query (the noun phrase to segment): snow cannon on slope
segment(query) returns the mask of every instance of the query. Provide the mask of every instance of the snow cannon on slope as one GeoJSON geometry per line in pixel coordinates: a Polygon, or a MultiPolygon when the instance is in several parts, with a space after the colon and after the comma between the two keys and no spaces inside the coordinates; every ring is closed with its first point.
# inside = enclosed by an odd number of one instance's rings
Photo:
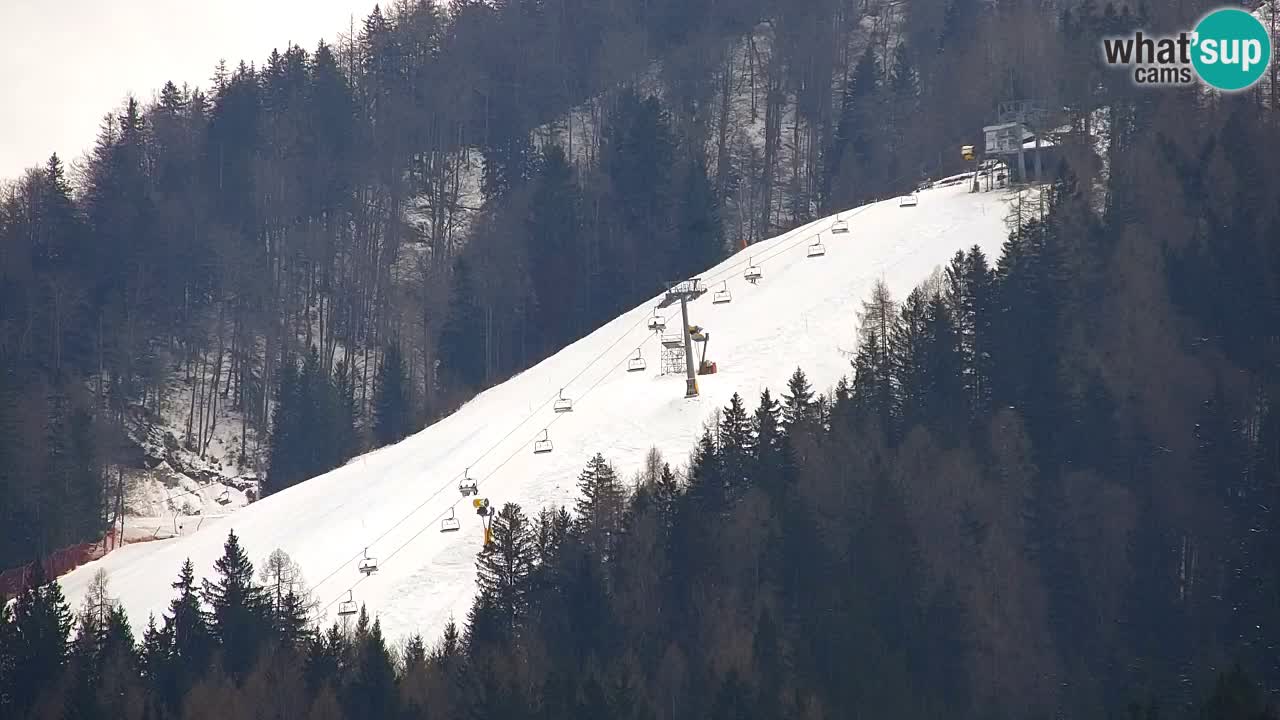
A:
{"type": "Polygon", "coordinates": [[[715,362],[707,361],[705,357],[707,344],[709,341],[710,333],[696,325],[692,325],[688,328],[691,341],[701,343],[702,348],[697,371],[697,375],[706,375],[715,374],[718,369],[715,362]]]}
{"type": "Polygon", "coordinates": [[[490,501],[486,498],[476,498],[471,502],[476,509],[477,515],[481,517],[483,528],[484,549],[487,550],[493,545],[491,526],[493,515],[497,513],[490,507],[490,501]]]}

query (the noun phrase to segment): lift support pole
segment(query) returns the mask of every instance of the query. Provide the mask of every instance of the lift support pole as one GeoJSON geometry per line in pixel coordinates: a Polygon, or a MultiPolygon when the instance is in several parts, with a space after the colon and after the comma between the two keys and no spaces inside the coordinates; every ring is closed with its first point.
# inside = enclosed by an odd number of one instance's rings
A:
{"type": "Polygon", "coordinates": [[[693,398],[699,396],[694,365],[692,357],[692,348],[689,330],[689,321],[686,298],[682,295],[680,300],[683,323],[682,327],[685,350],[687,375],[686,382],[686,398],[693,398]]]}
{"type": "Polygon", "coordinates": [[[694,278],[676,283],[668,283],[668,292],[663,300],[659,305],[660,309],[667,307],[678,301],[681,306],[682,322],[682,333],[685,351],[686,365],[686,398],[696,398],[699,394],[694,365],[692,357],[692,342],[689,331],[689,320],[687,303],[705,293],[705,289],[698,278],[694,278]]]}

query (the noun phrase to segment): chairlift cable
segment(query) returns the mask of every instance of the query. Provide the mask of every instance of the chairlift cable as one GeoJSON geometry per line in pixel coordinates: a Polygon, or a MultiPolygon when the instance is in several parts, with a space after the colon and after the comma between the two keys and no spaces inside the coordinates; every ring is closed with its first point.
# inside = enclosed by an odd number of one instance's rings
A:
{"type": "MultiPolygon", "coordinates": [[[[474,467],[513,435],[547,405],[559,397],[561,392],[585,373],[652,316],[645,314],[579,370],[555,395],[547,399],[505,435],[481,454],[469,467],[474,467]]],[[[807,241],[810,237],[805,230],[823,220],[818,220],[788,231],[776,239],[792,234],[796,236],[793,240],[775,247],[761,256],[762,260],[756,264],[750,256],[746,263],[758,267],[807,241]]],[[[374,546],[411,517],[445,490],[451,487],[459,476],[455,475],[376,538],[368,544],[374,546]]],[[[381,561],[383,565],[429,528],[445,517],[443,511],[409,538],[398,546],[381,561]]],[[[482,476],[474,479],[477,487],[508,464],[528,443],[515,447],[505,459],[482,476]]],[[[582,393],[575,399],[580,400],[588,396],[603,380],[630,358],[629,354],[615,363],[582,393]]],[[[709,283],[736,273],[744,264],[740,261],[720,270],[705,281],[709,283]]],[[[339,573],[353,561],[362,556],[358,553],[340,565],[314,585],[312,589],[318,588],[339,573]]],[[[871,205],[865,205],[848,212],[850,217],[855,217],[871,205]]],[[[544,431],[564,416],[558,413],[545,426],[544,431]]],[[[351,591],[370,576],[366,575],[357,580],[346,592],[351,591]]],[[[648,332],[638,347],[642,347],[654,337],[648,332]]],[[[340,596],[323,607],[325,611],[342,598],[340,596]]],[[[460,500],[455,500],[446,510],[455,510],[460,500]]],[[[673,320],[679,313],[673,312],[666,320],[673,320]]],[[[838,212],[835,218],[840,219],[838,212]]]]}

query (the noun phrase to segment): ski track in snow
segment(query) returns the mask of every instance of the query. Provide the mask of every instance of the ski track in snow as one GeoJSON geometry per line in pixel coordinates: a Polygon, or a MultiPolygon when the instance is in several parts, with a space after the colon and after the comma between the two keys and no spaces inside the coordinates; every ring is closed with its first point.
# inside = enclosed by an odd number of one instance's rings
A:
{"type": "MultiPolygon", "coordinates": [[[[646,450],[655,446],[673,467],[685,464],[706,420],[738,391],[751,411],[764,387],[779,396],[794,369],[803,368],[816,392],[824,392],[852,369],[839,347],[855,348],[856,315],[877,279],[885,280],[897,301],[958,251],[978,244],[994,264],[1006,236],[1007,193],[970,194],[964,183],[919,192],[919,206],[900,208],[896,198],[844,212],[850,232],[832,236],[833,215],[746,248],[700,276],[709,292],[690,305],[690,321],[711,333],[706,358],[719,364],[718,374],[699,377],[700,398],[685,400],[683,375],[660,376],[660,344],[646,325],[660,294],[532,368],[477,396],[455,413],[399,443],[353,459],[341,467],[259,501],[180,538],[124,546],[60,579],[72,608],[79,608],[90,580],[100,567],[109,573],[111,592],[121,600],[138,634],[152,613],[159,619],[176,593],[171,586],[184,559],[192,559],[198,576],[211,576],[229,529],[234,529],[256,566],[278,547],[300,564],[329,624],[347,593],[381,619],[384,632],[393,640],[417,631],[433,643],[451,617],[462,625],[475,593],[475,560],[482,541],[481,521],[456,487],[466,468],[495,508],[516,501],[531,518],[543,507],[573,503],[578,472],[599,451],[629,480],[642,467],[646,450]],[[364,578],[356,568],[365,547],[381,564],[378,573],[364,578]],[[531,445],[547,426],[554,452],[534,456],[531,445]],[[452,506],[462,526],[458,532],[440,533],[440,523],[452,506]],[[555,415],[551,406],[562,386],[574,411],[555,415]],[[755,287],[742,278],[751,257],[764,276],[755,287]],[[712,296],[725,280],[733,296],[729,304],[712,305],[712,296]],[[644,372],[625,372],[639,345],[648,366],[644,372]],[[806,258],[806,247],[819,232],[826,256],[806,258]]],[[[664,310],[669,332],[679,331],[679,304],[664,310]]]]}

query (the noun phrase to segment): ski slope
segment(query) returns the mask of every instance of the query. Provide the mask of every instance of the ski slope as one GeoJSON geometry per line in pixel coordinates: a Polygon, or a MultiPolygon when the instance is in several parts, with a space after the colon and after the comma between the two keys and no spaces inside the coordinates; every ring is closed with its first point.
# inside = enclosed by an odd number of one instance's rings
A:
{"type": "MultiPolygon", "coordinates": [[[[1007,194],[969,192],[963,182],[920,192],[917,207],[900,207],[896,198],[842,213],[850,232],[832,235],[833,216],[749,247],[699,276],[709,291],[690,305],[690,321],[711,333],[706,357],[718,363],[719,374],[699,377],[701,397],[685,400],[683,375],[660,376],[660,341],[646,326],[660,295],[519,375],[479,395],[454,414],[399,443],[351,460],[348,464],[248,506],[226,518],[206,520],[196,532],[170,540],[125,546],[61,579],[69,601],[78,608],[90,579],[101,568],[109,572],[111,592],[121,600],[139,634],[153,612],[158,621],[175,593],[170,586],[185,558],[193,560],[198,575],[211,575],[229,529],[235,530],[256,566],[278,547],[300,564],[329,622],[348,595],[378,617],[391,639],[418,631],[432,642],[451,616],[463,622],[474,594],[475,559],[483,541],[481,521],[457,487],[466,469],[495,508],[516,501],[531,515],[550,504],[572,505],[577,475],[593,453],[601,452],[628,478],[641,467],[646,450],[656,446],[674,466],[686,462],[705,421],[738,391],[752,410],[765,386],[779,394],[797,365],[803,368],[817,391],[824,391],[851,370],[845,351],[856,346],[856,314],[877,279],[884,279],[899,300],[958,250],[977,244],[994,259],[1006,237],[1007,194]],[[367,578],[356,569],[365,548],[380,561],[380,571],[367,578]],[[460,532],[442,533],[439,526],[452,507],[461,523],[460,532]],[[626,372],[627,363],[638,349],[648,365],[644,372],[626,372]],[[755,286],[742,279],[750,258],[764,276],[755,286]],[[546,431],[555,449],[535,456],[532,445],[546,431]],[[562,387],[574,411],[556,414],[552,407],[562,387]],[[827,248],[824,257],[807,257],[806,248],[816,235],[827,248]],[[713,304],[713,292],[726,287],[733,295],[730,304],[713,304]]],[[[679,332],[679,303],[661,311],[671,333],[679,332]]]]}

